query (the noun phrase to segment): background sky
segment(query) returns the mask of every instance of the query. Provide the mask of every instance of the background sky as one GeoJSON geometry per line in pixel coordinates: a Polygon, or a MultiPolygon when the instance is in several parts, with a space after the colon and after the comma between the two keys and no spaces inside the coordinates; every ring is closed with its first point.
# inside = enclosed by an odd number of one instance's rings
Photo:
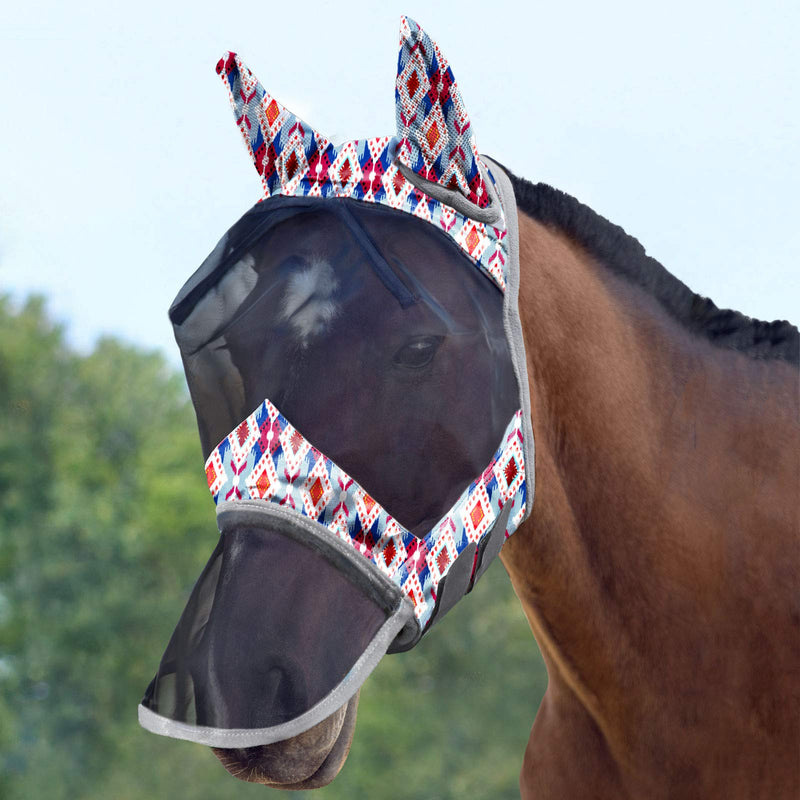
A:
{"type": "Polygon", "coordinates": [[[206,2],[35,2],[0,9],[0,288],[21,299],[33,289],[48,294],[51,311],[68,325],[72,343],[85,350],[99,334],[110,332],[179,360],[166,313],[174,295],[230,225],[260,197],[260,182],[240,138],[214,65],[225,50],[237,51],[274,96],[320,131],[339,140],[394,133],[394,90],[400,13],[411,15],[439,44],[458,81],[481,149],[532,181],[544,181],[570,193],[638,238],[650,253],[697,292],[751,316],[800,322],[798,187],[800,183],[800,59],[797,54],[800,8],[796,0],[637,2],[393,2],[214,3],[206,2]]]}

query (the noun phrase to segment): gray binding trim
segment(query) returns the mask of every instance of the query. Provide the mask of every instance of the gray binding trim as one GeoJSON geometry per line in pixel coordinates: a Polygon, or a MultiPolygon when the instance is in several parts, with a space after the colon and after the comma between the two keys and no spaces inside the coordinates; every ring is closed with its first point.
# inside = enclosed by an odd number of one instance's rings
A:
{"type": "Polygon", "coordinates": [[[483,155],[481,157],[489,166],[496,181],[496,185],[505,215],[507,234],[506,238],[508,251],[506,290],[504,300],[504,324],[519,387],[524,441],[524,452],[526,476],[526,510],[522,522],[530,516],[533,505],[535,489],[535,451],[532,425],[529,387],[524,343],[518,307],[519,285],[520,281],[518,217],[514,191],[509,179],[500,166],[489,158],[483,155]]]}
{"type": "Polygon", "coordinates": [[[402,590],[371,562],[317,521],[274,503],[256,499],[228,501],[219,503],[216,510],[217,524],[221,533],[234,526],[250,525],[256,527],[266,527],[272,531],[281,533],[316,551],[345,574],[374,601],[388,613],[394,612],[403,595],[402,590]]]}
{"type": "Polygon", "coordinates": [[[342,681],[318,703],[306,712],[290,721],[266,728],[250,729],[222,729],[205,726],[197,726],[175,721],[154,712],[140,704],[138,708],[138,718],[141,726],[152,733],[221,748],[237,748],[269,744],[291,738],[308,730],[324,720],[344,705],[358,690],[386,652],[399,631],[415,616],[411,602],[404,598],[394,614],[384,623],[366,649],[342,681]]]}
{"type": "Polygon", "coordinates": [[[494,224],[500,221],[502,217],[502,209],[495,188],[484,167],[479,162],[479,167],[489,194],[489,204],[483,209],[469,200],[458,191],[444,187],[419,175],[406,165],[395,159],[393,163],[397,166],[402,175],[412,184],[431,197],[451,207],[460,213],[472,219],[489,224],[494,224]]]}
{"type": "Polygon", "coordinates": [[[430,620],[430,626],[441,620],[446,613],[451,609],[468,593],[471,581],[473,568],[477,548],[475,542],[470,542],[467,546],[458,556],[438,585],[436,604],[430,620]]]}
{"type": "Polygon", "coordinates": [[[493,527],[482,542],[483,546],[479,553],[479,560],[477,565],[472,583],[469,590],[471,590],[487,569],[490,564],[499,554],[506,538],[505,535],[508,525],[511,508],[511,503],[506,503],[493,527]]]}

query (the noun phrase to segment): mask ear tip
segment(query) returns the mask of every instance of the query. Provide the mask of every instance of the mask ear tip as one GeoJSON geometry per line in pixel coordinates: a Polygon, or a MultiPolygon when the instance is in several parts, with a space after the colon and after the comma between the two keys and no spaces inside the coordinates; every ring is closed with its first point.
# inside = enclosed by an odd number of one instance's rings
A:
{"type": "Polygon", "coordinates": [[[234,64],[234,59],[236,54],[230,51],[226,51],[218,61],[216,65],[216,72],[218,75],[227,74],[230,70],[230,65],[234,64]]]}
{"type": "Polygon", "coordinates": [[[401,15],[400,21],[401,35],[404,38],[408,38],[413,35],[421,33],[421,28],[415,20],[406,15],[401,15]]]}
{"type": "Polygon", "coordinates": [[[254,76],[235,51],[226,51],[219,60],[216,65],[216,72],[227,86],[232,89],[236,78],[246,81],[254,81],[254,76]]]}
{"type": "Polygon", "coordinates": [[[226,88],[235,120],[250,156],[261,179],[266,196],[277,194],[294,194],[300,181],[306,176],[306,149],[315,142],[318,150],[327,150],[330,141],[286,108],[264,89],[256,77],[236,53],[227,51],[217,63],[216,70],[226,88]]]}
{"type": "Polygon", "coordinates": [[[479,208],[485,208],[489,202],[489,195],[479,168],[480,161],[472,127],[451,68],[438,46],[413,19],[403,16],[401,20],[401,34],[397,76],[395,88],[397,131],[402,144],[399,150],[399,159],[408,168],[425,179],[456,191],[479,208]]]}

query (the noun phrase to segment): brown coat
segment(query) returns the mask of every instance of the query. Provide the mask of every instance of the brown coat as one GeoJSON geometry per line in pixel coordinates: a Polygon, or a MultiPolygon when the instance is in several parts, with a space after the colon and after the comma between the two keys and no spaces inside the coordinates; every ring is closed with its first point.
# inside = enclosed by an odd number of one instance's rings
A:
{"type": "Polygon", "coordinates": [[[532,516],[500,553],[546,660],[550,683],[532,730],[521,776],[522,798],[800,798],[800,374],[786,361],[765,361],[716,346],[681,326],[647,292],[611,272],[559,232],[520,213],[521,315],[526,342],[536,454],[536,494],[532,516]]]}

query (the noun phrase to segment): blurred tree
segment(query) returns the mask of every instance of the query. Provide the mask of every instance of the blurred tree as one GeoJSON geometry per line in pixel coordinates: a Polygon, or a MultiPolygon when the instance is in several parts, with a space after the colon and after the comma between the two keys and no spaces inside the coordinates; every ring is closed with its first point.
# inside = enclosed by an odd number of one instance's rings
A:
{"type": "MultiPolygon", "coordinates": [[[[14,799],[191,797],[198,800],[278,793],[230,778],[207,748],[147,734],[136,723],[136,706],[217,536],[191,405],[181,376],[168,369],[162,357],[104,338],[89,356],[76,355],[65,344],[62,330],[48,319],[41,297],[29,300],[20,310],[0,295],[0,754],[0,797],[14,799]]],[[[546,682],[544,670],[522,613],[501,566],[494,565],[473,593],[410,653],[385,659],[363,689],[354,746],[341,775],[330,787],[307,794],[324,798],[501,798],[518,796],[517,778],[528,733],[546,682]]]]}

